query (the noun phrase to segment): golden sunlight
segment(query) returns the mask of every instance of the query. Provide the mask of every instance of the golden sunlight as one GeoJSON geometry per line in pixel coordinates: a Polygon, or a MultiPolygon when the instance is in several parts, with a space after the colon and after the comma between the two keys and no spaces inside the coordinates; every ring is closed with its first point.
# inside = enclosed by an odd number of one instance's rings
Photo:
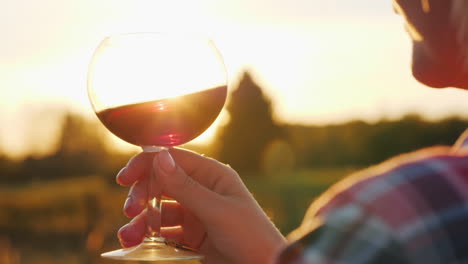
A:
{"type": "Polygon", "coordinates": [[[108,38],[101,43],[93,58],[88,77],[88,83],[90,95],[94,100],[94,108],[98,111],[115,106],[142,102],[151,100],[174,97],[224,85],[226,84],[226,75],[224,65],[210,41],[186,37],[154,33],[144,34],[125,34],[108,38]]]}
{"type": "MultiPolygon", "coordinates": [[[[393,5],[395,12],[399,14],[405,18],[405,23],[406,21],[405,28],[407,29],[408,33],[413,40],[419,42],[424,40],[422,39],[424,39],[422,35],[415,27],[412,23],[411,24],[407,18],[406,20],[406,15],[400,5],[395,1],[394,0],[393,5]]],[[[421,0],[421,4],[423,5],[423,9],[426,13],[430,11],[430,7],[428,2],[426,1],[428,0],[421,0]]]]}

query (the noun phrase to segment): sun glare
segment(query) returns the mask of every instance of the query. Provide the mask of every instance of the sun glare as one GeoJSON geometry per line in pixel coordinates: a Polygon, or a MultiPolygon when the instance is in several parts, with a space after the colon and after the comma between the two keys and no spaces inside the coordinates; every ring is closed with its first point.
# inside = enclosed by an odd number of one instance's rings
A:
{"type": "Polygon", "coordinates": [[[143,102],[151,100],[174,97],[224,85],[226,76],[222,62],[216,56],[210,46],[205,46],[206,42],[195,40],[188,50],[185,41],[192,41],[192,38],[174,37],[169,41],[164,38],[152,38],[155,34],[145,34],[127,39],[125,37],[133,34],[128,34],[122,39],[118,38],[103,43],[96,52],[94,61],[90,68],[88,83],[90,91],[94,90],[96,94],[107,95],[96,98],[94,108],[98,111],[115,106],[143,102]],[[213,64],[213,60],[220,61],[213,64]]]}

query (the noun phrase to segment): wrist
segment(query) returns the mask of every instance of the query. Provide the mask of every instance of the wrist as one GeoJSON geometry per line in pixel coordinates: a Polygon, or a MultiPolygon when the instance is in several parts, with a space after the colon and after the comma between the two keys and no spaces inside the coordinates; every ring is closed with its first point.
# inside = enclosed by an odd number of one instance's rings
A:
{"type": "Polygon", "coordinates": [[[256,215],[256,217],[251,219],[250,224],[244,229],[248,234],[246,235],[246,239],[251,241],[246,241],[247,244],[252,244],[247,255],[245,260],[239,263],[245,264],[247,263],[258,264],[267,264],[274,263],[276,257],[287,244],[287,240],[281,233],[257,203],[255,201],[257,210],[252,216],[256,215]]]}

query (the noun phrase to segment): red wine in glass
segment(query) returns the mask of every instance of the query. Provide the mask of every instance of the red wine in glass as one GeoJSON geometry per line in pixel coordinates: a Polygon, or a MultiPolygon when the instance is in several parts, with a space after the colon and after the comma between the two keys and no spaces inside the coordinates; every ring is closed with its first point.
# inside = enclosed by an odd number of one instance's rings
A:
{"type": "MultiPolygon", "coordinates": [[[[157,152],[164,148],[185,144],[198,136],[213,123],[224,105],[227,93],[227,75],[225,66],[221,55],[212,41],[203,37],[181,34],[147,32],[114,35],[105,38],[95,50],[89,66],[87,88],[90,101],[95,112],[102,123],[114,134],[123,140],[142,148],[144,152],[157,152]]],[[[144,240],[136,247],[118,249],[103,253],[102,257],[121,260],[140,261],[199,260],[204,257],[197,250],[174,244],[161,236],[158,223],[164,212],[161,206],[162,197],[160,192],[154,188],[156,180],[156,172],[152,169],[147,176],[148,195],[146,205],[146,227],[144,240]]]]}
{"type": "Polygon", "coordinates": [[[183,144],[195,138],[208,128],[216,118],[224,105],[227,92],[227,86],[221,86],[181,96],[110,108],[98,112],[97,115],[103,124],[114,134],[129,143],[141,146],[162,146],[169,147],[183,144]]]}

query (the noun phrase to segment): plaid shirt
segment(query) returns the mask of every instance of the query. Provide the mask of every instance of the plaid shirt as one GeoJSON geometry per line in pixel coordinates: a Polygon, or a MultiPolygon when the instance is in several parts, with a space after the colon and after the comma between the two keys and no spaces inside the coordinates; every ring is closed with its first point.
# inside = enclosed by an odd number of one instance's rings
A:
{"type": "Polygon", "coordinates": [[[393,263],[442,264],[468,263],[468,129],[453,147],[435,147],[396,157],[380,165],[367,169],[349,177],[333,186],[311,205],[301,226],[290,235],[290,239],[295,240],[280,254],[278,263],[285,264],[393,263]]]}

